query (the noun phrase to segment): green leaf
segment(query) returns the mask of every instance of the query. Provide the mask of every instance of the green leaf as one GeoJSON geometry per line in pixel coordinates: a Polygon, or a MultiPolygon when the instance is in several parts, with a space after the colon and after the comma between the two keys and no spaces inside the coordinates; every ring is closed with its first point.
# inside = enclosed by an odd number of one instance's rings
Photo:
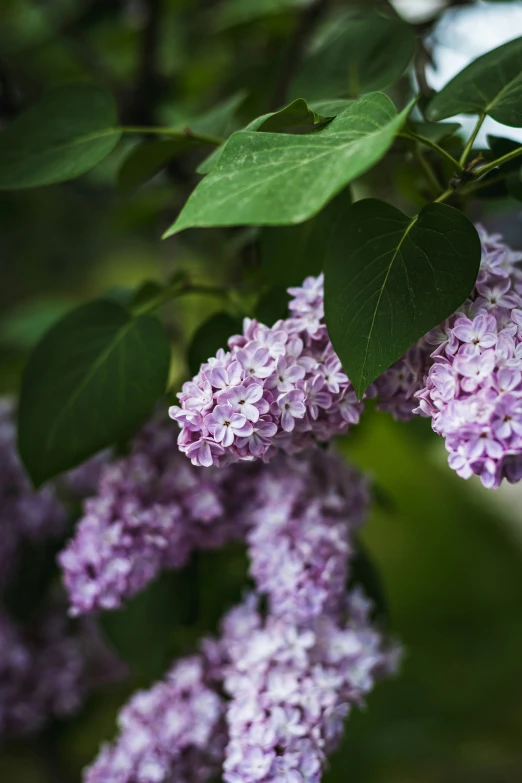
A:
{"type": "MultiPolygon", "coordinates": [[[[248,131],[258,131],[274,133],[291,130],[295,132],[295,128],[309,129],[318,124],[325,121],[328,117],[319,114],[308,106],[307,102],[302,99],[296,99],[285,107],[275,112],[265,114],[251,121],[243,130],[248,131]]],[[[216,164],[220,158],[225,148],[223,145],[209,155],[197,168],[197,172],[201,174],[207,174],[216,164]]]]}
{"type": "Polygon", "coordinates": [[[297,226],[267,227],[262,230],[259,247],[260,266],[271,284],[287,286],[300,285],[305,277],[321,273],[325,245],[327,245],[331,234],[351,203],[352,199],[350,190],[348,187],[335,197],[324,209],[311,219],[297,226]]]}
{"type": "Polygon", "coordinates": [[[48,329],[76,305],[74,299],[65,297],[53,296],[47,296],[34,300],[23,302],[15,306],[4,315],[0,321],[0,343],[8,347],[25,351],[33,348],[36,343],[40,340],[48,329]]]}
{"type": "Polygon", "coordinates": [[[202,363],[207,362],[210,357],[215,356],[217,351],[221,348],[227,349],[227,342],[229,337],[242,332],[242,322],[241,318],[235,318],[226,313],[216,313],[201,325],[196,331],[189,346],[187,358],[190,371],[193,376],[197,374],[202,363]]]}
{"type": "Polygon", "coordinates": [[[162,325],[154,318],[147,316],[131,318],[126,310],[114,301],[98,300],[78,308],[54,325],[38,345],[30,357],[23,380],[19,408],[19,448],[21,456],[35,486],[83,461],[95,453],[127,435],[150,414],[156,401],[166,389],[170,360],[170,344],[162,325]]]}
{"type": "Polygon", "coordinates": [[[230,225],[280,225],[301,223],[315,214],[350,182],[376,164],[386,153],[411,110],[411,105],[399,114],[388,97],[380,93],[373,93],[353,103],[324,129],[308,135],[290,135],[267,133],[237,132],[229,139],[217,164],[196,188],[172,227],[166,232],[165,238],[188,227],[230,225]]]}
{"type": "Polygon", "coordinates": [[[353,103],[353,99],[324,99],[322,100],[309,101],[308,105],[310,109],[322,117],[329,117],[333,118],[347,109],[349,105],[353,103]]]}
{"type": "Polygon", "coordinates": [[[428,117],[432,120],[439,120],[459,114],[486,114],[501,123],[513,127],[522,127],[522,37],[509,42],[478,58],[457,75],[433,98],[428,107],[428,117]]]}
{"type": "Polygon", "coordinates": [[[330,338],[353,385],[359,400],[370,384],[392,364],[399,359],[414,342],[456,310],[470,294],[478,275],[481,253],[480,240],[474,227],[461,212],[447,205],[438,203],[427,204],[414,218],[409,218],[390,204],[373,199],[356,202],[346,213],[325,252],[325,314],[330,338]]]}
{"type": "Polygon", "coordinates": [[[135,147],[125,159],[118,175],[118,184],[124,190],[131,191],[140,187],[166,167],[169,162],[189,149],[207,144],[196,137],[181,134],[179,138],[168,140],[159,140],[143,142],[135,147]]]}
{"type": "Polygon", "coordinates": [[[305,126],[311,127],[325,120],[308,106],[307,102],[301,98],[297,98],[285,107],[275,112],[268,113],[257,118],[250,122],[244,130],[249,131],[253,130],[267,132],[277,132],[298,126],[305,126]]]}
{"type": "Polygon", "coordinates": [[[290,96],[302,96],[309,100],[346,96],[353,97],[386,87],[396,81],[410,64],[414,52],[415,38],[412,27],[398,18],[383,16],[374,11],[364,16],[358,17],[349,12],[342,13],[325,23],[325,33],[321,34],[320,43],[305,61],[301,70],[290,89],[290,96]]]}
{"type": "Polygon", "coordinates": [[[187,568],[182,571],[163,573],[142,591],[131,599],[119,610],[101,613],[99,621],[104,634],[121,658],[132,666],[136,672],[152,682],[162,676],[175,651],[175,633],[184,622],[185,607],[195,593],[195,586],[187,583],[187,568]]]}
{"type": "Polygon", "coordinates": [[[255,307],[254,316],[258,321],[270,327],[279,320],[288,317],[288,311],[289,295],[285,285],[276,285],[265,291],[260,297],[255,307]]]}
{"type": "Polygon", "coordinates": [[[238,109],[244,102],[248,94],[247,90],[239,90],[204,113],[193,117],[182,124],[181,130],[185,130],[187,126],[195,135],[201,135],[224,136],[232,131],[231,125],[234,121],[235,116],[238,109]]]}
{"type": "Polygon", "coordinates": [[[111,95],[93,86],[87,85],[78,85],[59,89],[46,95],[10,124],[0,135],[0,189],[6,190],[28,188],[60,182],[76,177],[92,168],[112,151],[121,136],[114,100],[111,95]]]}

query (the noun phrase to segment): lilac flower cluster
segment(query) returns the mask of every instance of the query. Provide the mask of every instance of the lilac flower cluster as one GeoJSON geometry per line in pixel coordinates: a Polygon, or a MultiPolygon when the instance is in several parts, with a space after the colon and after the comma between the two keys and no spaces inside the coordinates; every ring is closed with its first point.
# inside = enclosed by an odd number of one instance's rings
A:
{"type": "Polygon", "coordinates": [[[178,441],[179,448],[198,466],[224,465],[239,460],[250,460],[261,457],[268,459],[279,449],[294,453],[316,440],[327,440],[358,422],[362,408],[328,338],[324,320],[323,295],[323,275],[307,278],[302,287],[289,289],[294,298],[290,303],[290,317],[275,324],[270,328],[250,319],[244,321],[244,334],[230,337],[228,353],[222,350],[202,366],[197,376],[190,382],[186,383],[178,396],[181,404],[170,409],[170,415],[182,426],[178,441]]]}
{"type": "MultiPolygon", "coordinates": [[[[101,609],[113,609],[119,607],[124,599],[136,594],[164,568],[179,568],[186,564],[194,547],[210,549],[220,547],[227,541],[242,534],[242,525],[236,510],[241,508],[241,494],[229,484],[231,479],[227,471],[210,471],[203,475],[190,466],[176,449],[175,435],[167,422],[152,421],[135,438],[129,456],[103,467],[97,494],[84,503],[84,513],[73,538],[59,557],[71,605],[71,614],[81,614],[101,609]]],[[[250,494],[244,478],[241,491],[250,494]]]]}
{"type": "Polygon", "coordinates": [[[328,756],[342,736],[343,722],[352,705],[360,703],[377,678],[394,670],[397,653],[384,647],[381,635],[369,624],[370,604],[358,589],[346,596],[352,536],[364,519],[368,503],[367,482],[332,455],[315,449],[293,457],[280,455],[261,471],[257,481],[259,494],[249,514],[248,550],[257,593],[267,599],[267,616],[260,614],[258,597],[254,594],[224,619],[222,645],[230,660],[224,671],[224,688],[232,700],[227,711],[229,738],[224,766],[225,783],[247,783],[276,781],[319,781],[328,756]]]}
{"type": "Polygon", "coordinates": [[[29,627],[23,627],[14,622],[4,611],[0,609],[0,737],[3,739],[30,735],[38,731],[52,718],[67,716],[76,712],[81,705],[87,692],[97,685],[119,678],[123,673],[123,667],[103,643],[95,628],[84,622],[80,628],[69,628],[63,607],[53,606],[29,627]]]}
{"type": "Polygon", "coordinates": [[[467,302],[446,322],[425,336],[432,349],[432,364],[421,387],[417,392],[418,407],[414,412],[431,417],[433,430],[444,437],[450,465],[464,479],[476,473],[486,487],[498,487],[504,477],[512,483],[522,479],[522,269],[518,266],[522,253],[514,252],[502,242],[499,235],[490,236],[480,227],[482,250],[481,268],[476,286],[467,302]]]}
{"type": "Polygon", "coordinates": [[[120,734],[113,746],[105,744],[94,764],[85,772],[85,783],[202,783],[218,775],[222,763],[226,736],[223,719],[225,708],[224,700],[218,694],[212,678],[212,668],[201,654],[180,660],[174,665],[163,680],[148,691],[141,691],[135,694],[119,715],[120,734]]]}
{"type": "Polygon", "coordinates": [[[333,454],[315,448],[292,456],[281,454],[259,471],[255,486],[255,493],[246,511],[248,522],[247,542],[251,573],[258,592],[269,597],[272,612],[290,622],[301,623],[329,612],[336,612],[344,599],[354,532],[365,519],[369,503],[369,497],[366,480],[333,454]]]}
{"type": "Polygon", "coordinates": [[[225,668],[224,687],[232,700],[226,713],[229,735],[223,774],[224,783],[271,783],[275,781],[318,783],[326,765],[327,757],[337,746],[342,736],[344,720],[354,705],[360,705],[377,680],[395,670],[399,650],[384,647],[381,635],[372,626],[369,619],[371,604],[358,589],[345,597],[343,610],[316,617],[308,623],[296,624],[272,611],[263,619],[254,595],[237,609],[229,613],[224,622],[222,644],[229,654],[230,662],[225,668]]]}
{"type": "Polygon", "coordinates": [[[256,591],[224,618],[219,639],[203,641],[200,657],[189,660],[200,674],[188,680],[174,668],[165,680],[146,694],[139,694],[124,710],[120,719],[121,734],[113,746],[106,746],[85,777],[86,783],[157,783],[200,780],[223,765],[225,783],[266,783],[277,780],[316,783],[325,767],[327,756],[339,742],[344,719],[352,705],[359,704],[378,678],[394,669],[398,652],[387,647],[369,619],[369,603],[358,590],[346,596],[353,533],[363,521],[369,503],[366,481],[332,454],[315,448],[297,455],[279,454],[268,464],[242,465],[203,474],[204,478],[228,473],[234,480],[235,523],[246,539],[256,591]],[[261,597],[265,599],[266,613],[260,611],[261,597]],[[228,701],[216,695],[223,689],[228,701]]]}

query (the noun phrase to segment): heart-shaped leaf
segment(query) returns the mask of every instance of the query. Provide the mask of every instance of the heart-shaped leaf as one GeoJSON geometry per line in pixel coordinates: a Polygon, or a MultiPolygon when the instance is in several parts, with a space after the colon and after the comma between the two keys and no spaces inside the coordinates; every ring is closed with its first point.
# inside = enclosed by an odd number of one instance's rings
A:
{"type": "Polygon", "coordinates": [[[70,87],[64,87],[48,94],[16,119],[0,135],[0,189],[22,189],[60,182],[76,177],[92,168],[111,152],[121,136],[115,103],[111,95],[93,86],[87,85],[78,85],[70,87]]]}
{"type": "Polygon", "coordinates": [[[321,42],[305,61],[301,70],[290,89],[291,96],[302,96],[309,100],[343,96],[356,97],[368,92],[381,89],[395,82],[410,64],[414,51],[415,39],[412,27],[396,17],[386,17],[374,11],[362,16],[354,16],[353,12],[341,12],[335,19],[326,19],[324,32],[320,31],[321,42]]]}
{"type": "Polygon", "coordinates": [[[169,340],[160,322],[151,316],[132,317],[118,303],[108,300],[98,300],[78,308],[54,325],[37,346],[30,358],[23,380],[19,408],[19,451],[35,486],[74,466],[126,435],[150,414],[155,403],[165,390],[170,362],[170,347],[169,340]]]}
{"type": "Polygon", "coordinates": [[[241,131],[231,136],[218,163],[196,188],[172,227],[165,233],[166,237],[190,227],[229,225],[280,225],[301,223],[315,214],[350,182],[376,164],[388,150],[410,111],[411,105],[398,114],[391,100],[381,93],[373,93],[354,102],[323,130],[308,135],[290,135],[241,131]]]}
{"type": "Polygon", "coordinates": [[[514,127],[522,127],[522,37],[507,43],[479,57],[457,75],[433,98],[428,107],[428,117],[432,120],[439,120],[459,114],[487,114],[502,124],[514,127]]]}
{"type": "Polygon", "coordinates": [[[410,218],[391,205],[374,199],[358,201],[347,210],[325,251],[325,315],[330,337],[359,398],[373,381],[404,354],[415,341],[446,318],[464,302],[476,282],[481,258],[481,244],[475,228],[459,210],[440,203],[427,204],[414,218],[410,218]]]}

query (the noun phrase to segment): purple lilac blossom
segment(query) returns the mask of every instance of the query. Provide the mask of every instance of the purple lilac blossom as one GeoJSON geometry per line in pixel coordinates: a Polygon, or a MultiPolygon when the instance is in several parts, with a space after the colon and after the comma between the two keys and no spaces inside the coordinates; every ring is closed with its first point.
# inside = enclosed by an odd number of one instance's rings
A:
{"type": "Polygon", "coordinates": [[[255,494],[246,510],[248,532],[246,537],[250,562],[250,573],[256,583],[256,590],[269,598],[271,614],[298,623],[338,610],[340,602],[344,601],[354,533],[364,520],[368,512],[369,496],[366,479],[333,454],[316,448],[294,456],[281,454],[260,469],[255,486],[255,494]]]}
{"type": "Polygon", "coordinates": [[[73,538],[59,556],[73,616],[103,609],[117,609],[124,599],[136,594],[164,568],[180,568],[186,564],[194,547],[213,549],[241,534],[241,520],[237,519],[235,509],[241,507],[241,492],[250,492],[244,478],[239,493],[228,470],[220,471],[214,470],[204,474],[195,470],[177,451],[172,427],[167,419],[162,422],[154,420],[141,431],[133,442],[129,456],[104,467],[96,495],[85,502],[84,513],[73,538]]]}
{"type": "Polygon", "coordinates": [[[222,764],[226,739],[224,720],[225,701],[218,693],[212,675],[212,668],[203,655],[195,655],[180,660],[170,670],[164,680],[153,686],[150,690],[137,692],[121,712],[118,719],[120,733],[114,744],[104,746],[95,762],[85,771],[84,783],[203,783],[218,774],[222,764]]]}
{"type": "Polygon", "coordinates": [[[328,338],[324,319],[323,296],[323,276],[306,278],[301,288],[291,288],[290,317],[279,321],[270,328],[254,320],[245,319],[243,334],[229,338],[229,351],[221,350],[203,366],[192,381],[185,383],[179,396],[180,406],[171,407],[170,414],[181,426],[178,442],[179,448],[198,466],[224,465],[240,460],[269,459],[279,450],[297,452],[317,440],[324,441],[347,430],[350,425],[358,422],[362,408],[328,338]]]}
{"type": "Polygon", "coordinates": [[[344,721],[353,706],[360,706],[377,680],[395,671],[398,658],[398,648],[386,648],[380,633],[372,626],[369,617],[371,604],[357,588],[346,597],[335,613],[328,612],[305,623],[297,624],[269,611],[266,617],[261,616],[256,596],[248,597],[243,605],[231,611],[225,618],[221,643],[229,658],[229,663],[224,668],[224,687],[231,700],[227,710],[228,740],[223,778],[226,783],[319,783],[330,753],[337,747],[342,736],[344,721]]]}
{"type": "Polygon", "coordinates": [[[482,259],[480,273],[474,290],[462,307],[441,326],[427,334],[425,340],[432,346],[431,365],[421,386],[415,395],[418,405],[414,412],[431,418],[434,431],[443,436],[449,456],[449,464],[463,479],[477,474],[485,487],[498,487],[504,478],[513,483],[522,479],[522,270],[518,264],[522,259],[522,253],[516,252],[503,243],[499,235],[489,235],[479,226],[482,245],[482,259]]]}
{"type": "Polygon", "coordinates": [[[29,626],[23,626],[15,622],[0,608],[0,739],[6,739],[30,735],[40,731],[49,720],[74,714],[80,708],[87,693],[95,687],[120,678],[125,670],[102,640],[96,627],[84,620],[80,626],[70,627],[63,604],[43,612],[39,618],[29,626]]]}
{"type": "Polygon", "coordinates": [[[359,590],[346,594],[354,534],[364,520],[368,507],[367,481],[334,455],[315,448],[296,456],[279,455],[259,472],[256,488],[258,493],[249,511],[247,544],[256,591],[240,607],[230,612],[224,620],[221,644],[228,663],[224,669],[224,689],[232,700],[226,712],[229,736],[224,767],[224,783],[319,782],[328,757],[342,737],[343,721],[353,705],[360,705],[376,680],[395,669],[399,650],[385,647],[380,633],[369,624],[370,604],[359,590]],[[259,595],[267,601],[266,617],[259,612],[259,595]]]}

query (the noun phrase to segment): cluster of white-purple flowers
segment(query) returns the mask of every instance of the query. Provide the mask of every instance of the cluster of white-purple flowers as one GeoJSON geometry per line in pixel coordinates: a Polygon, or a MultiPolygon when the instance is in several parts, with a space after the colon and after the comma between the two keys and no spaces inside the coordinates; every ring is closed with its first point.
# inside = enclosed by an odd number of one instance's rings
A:
{"type": "Polygon", "coordinates": [[[138,691],[120,713],[118,720],[120,732],[115,744],[104,746],[95,762],[85,773],[85,783],[202,783],[217,776],[221,768],[226,740],[224,720],[225,701],[218,693],[211,666],[203,655],[195,655],[178,661],[162,681],[147,691],[138,691]]]}
{"type": "Polygon", "coordinates": [[[230,338],[228,351],[221,350],[203,366],[192,381],[185,383],[179,397],[180,405],[170,408],[170,415],[182,426],[178,441],[179,448],[198,466],[224,465],[234,461],[272,456],[279,449],[294,453],[316,440],[325,441],[358,422],[362,409],[328,338],[324,320],[323,293],[323,276],[307,278],[301,288],[289,289],[294,298],[290,303],[290,317],[279,321],[270,328],[250,319],[245,320],[244,333],[230,338]]]}
{"type": "MultiPolygon", "coordinates": [[[[208,531],[215,525],[214,542],[233,531],[246,540],[255,591],[224,617],[219,638],[204,640],[199,655],[176,664],[162,683],[133,698],[120,714],[120,735],[112,746],[106,745],[86,775],[86,783],[178,783],[204,779],[222,769],[225,783],[247,783],[275,781],[319,782],[328,755],[340,740],[344,720],[352,705],[359,704],[378,678],[394,670],[397,650],[387,646],[369,618],[369,603],[359,590],[347,594],[353,536],[363,521],[369,504],[366,480],[330,453],[314,448],[297,455],[279,454],[269,463],[234,465],[221,470],[200,471],[184,463],[188,475],[203,479],[201,486],[186,479],[185,488],[208,488],[213,481],[221,504],[219,512],[205,523],[208,531]],[[228,528],[222,521],[228,512],[228,528]]],[[[154,441],[171,446],[172,427],[167,422],[154,424],[139,436],[129,460],[142,452],[150,454],[154,441]]],[[[157,493],[156,485],[171,479],[180,499],[171,461],[157,469],[150,487],[159,507],[164,502],[164,535],[168,537],[168,511],[172,495],[157,493]]],[[[182,518],[177,509],[170,522],[175,530],[183,522],[194,546],[207,546],[204,532],[185,501],[182,518]]],[[[136,547],[129,551],[128,559],[139,558],[140,534],[148,528],[148,518],[145,514],[135,516],[136,547]]],[[[119,471],[119,480],[124,486],[131,472],[119,471]]]]}
{"type": "Polygon", "coordinates": [[[257,598],[253,596],[225,618],[222,642],[231,659],[224,669],[224,688],[232,700],[226,711],[229,739],[226,751],[223,780],[230,783],[319,783],[327,762],[327,757],[338,745],[343,733],[345,719],[353,706],[362,704],[365,696],[380,678],[395,671],[399,649],[384,647],[382,637],[369,620],[370,603],[358,589],[343,598],[344,607],[298,624],[293,623],[271,610],[265,617],[259,610],[257,598]]]}
{"type": "Polygon", "coordinates": [[[241,492],[250,494],[245,473],[240,489],[227,470],[196,471],[176,449],[175,434],[167,421],[154,420],[145,427],[132,442],[130,455],[103,468],[96,495],[86,500],[83,517],[78,524],[75,535],[59,557],[73,614],[118,608],[123,601],[141,590],[164,569],[179,568],[186,564],[194,548],[207,549],[218,548],[230,539],[243,535],[242,521],[237,515],[241,508],[241,492]]]}
{"type": "Polygon", "coordinates": [[[433,429],[444,437],[450,465],[464,479],[476,473],[485,487],[498,487],[504,478],[513,483],[522,479],[522,271],[518,264],[522,259],[522,253],[515,252],[503,243],[499,235],[490,236],[479,227],[482,243],[482,264],[476,287],[462,308],[438,328],[426,335],[426,340],[432,347],[431,366],[421,387],[416,394],[418,407],[415,412],[432,418],[433,429]]]}
{"type": "Polygon", "coordinates": [[[279,456],[266,466],[258,478],[259,495],[251,511],[247,542],[256,592],[224,619],[221,646],[229,662],[224,668],[224,687],[231,700],[226,713],[229,736],[224,765],[225,783],[319,782],[329,754],[337,746],[342,735],[344,720],[353,705],[360,704],[377,679],[394,671],[398,650],[384,646],[381,634],[371,624],[369,614],[371,604],[358,589],[346,594],[354,532],[363,521],[368,503],[366,481],[332,455],[314,449],[297,457],[279,456]],[[268,604],[264,614],[259,608],[260,594],[268,604]]]}

